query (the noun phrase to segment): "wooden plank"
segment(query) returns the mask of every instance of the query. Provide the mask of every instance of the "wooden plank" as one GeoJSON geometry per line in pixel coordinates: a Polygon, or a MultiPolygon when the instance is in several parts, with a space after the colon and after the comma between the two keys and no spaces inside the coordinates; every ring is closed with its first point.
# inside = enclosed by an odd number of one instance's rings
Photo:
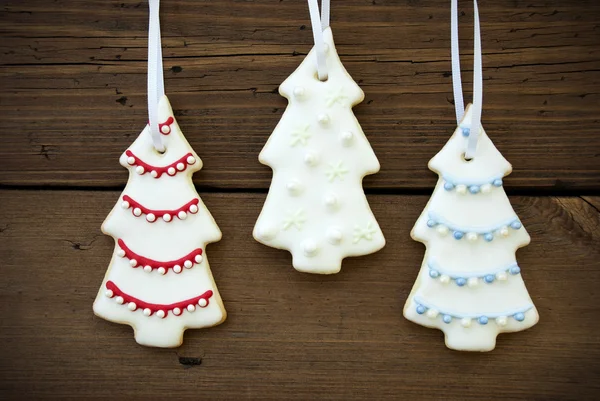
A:
{"type": "MultiPolygon", "coordinates": [[[[125,184],[126,175],[116,161],[146,122],[145,89],[147,8],[140,1],[3,1],[5,16],[1,21],[0,100],[4,134],[0,136],[1,185],[38,185],[113,186],[125,184]]],[[[600,4],[594,1],[487,2],[480,2],[483,26],[485,95],[484,126],[502,153],[514,164],[515,172],[507,182],[508,188],[585,191],[600,189],[600,138],[597,134],[600,85],[600,37],[597,33],[600,4]]],[[[196,2],[183,0],[166,2],[161,6],[167,89],[184,133],[205,161],[205,169],[194,177],[199,185],[218,188],[268,188],[272,171],[258,163],[257,156],[287,104],[277,93],[277,86],[291,73],[310,48],[312,39],[305,2],[233,1],[196,2]]],[[[435,177],[426,169],[426,162],[440,149],[454,128],[449,55],[449,6],[446,0],[422,2],[371,2],[348,0],[333,9],[333,25],[342,61],[366,93],[366,100],[354,110],[381,162],[382,172],[365,180],[366,188],[424,189],[433,186],[435,177]]],[[[471,7],[465,8],[462,49],[470,53],[471,7]]],[[[470,58],[465,56],[465,88],[470,88],[470,58]]]]}
{"type": "Polygon", "coordinates": [[[525,332],[500,336],[496,351],[485,354],[466,354],[445,349],[440,332],[415,325],[402,318],[402,305],[411,288],[423,255],[423,246],[411,240],[408,233],[427,200],[426,196],[368,196],[389,245],[375,255],[345,260],[341,274],[329,277],[301,274],[291,269],[289,253],[261,246],[251,238],[251,230],[265,197],[261,194],[204,194],[204,199],[224,233],[223,241],[209,246],[207,254],[230,317],[221,327],[186,332],[184,346],[175,350],[150,349],[135,345],[130,328],[106,322],[93,316],[90,308],[112,252],[113,240],[101,234],[98,227],[118,197],[117,191],[27,191],[1,190],[0,197],[0,257],[3,277],[0,283],[0,314],[3,324],[0,333],[0,386],[2,398],[29,399],[46,397],[115,398],[290,399],[422,399],[469,400],[493,399],[537,400],[598,399],[600,363],[600,321],[600,292],[596,289],[600,278],[600,216],[591,204],[600,202],[600,198],[512,197],[513,204],[532,237],[532,243],[517,254],[529,291],[541,315],[540,324],[525,332]]]}

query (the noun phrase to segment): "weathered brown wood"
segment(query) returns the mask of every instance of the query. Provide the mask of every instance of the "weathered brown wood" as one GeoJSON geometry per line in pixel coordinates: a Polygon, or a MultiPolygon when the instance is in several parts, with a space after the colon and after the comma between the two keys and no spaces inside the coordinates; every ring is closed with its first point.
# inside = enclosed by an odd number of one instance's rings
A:
{"type": "Polygon", "coordinates": [[[221,327],[186,332],[184,346],[176,350],[148,349],[135,344],[130,327],[109,323],[93,316],[90,308],[112,252],[113,241],[99,232],[100,224],[118,197],[118,192],[68,191],[0,191],[0,246],[1,268],[0,394],[3,399],[62,398],[179,398],[185,396],[197,399],[435,399],[596,400],[600,389],[597,379],[600,372],[600,292],[596,289],[600,278],[600,215],[591,205],[600,203],[600,198],[512,197],[513,204],[532,237],[532,243],[517,254],[530,293],[540,312],[540,324],[525,332],[500,336],[497,349],[487,354],[459,353],[445,349],[441,333],[412,324],[402,317],[402,306],[416,276],[425,248],[409,238],[409,231],[427,201],[427,196],[369,196],[370,202],[386,236],[388,246],[376,254],[345,260],[341,274],[331,277],[302,274],[291,269],[289,253],[259,245],[250,235],[265,195],[235,194],[202,195],[224,233],[223,241],[208,246],[207,254],[230,317],[221,327]]]}
{"type": "MultiPolygon", "coordinates": [[[[3,2],[3,17],[0,23],[0,95],[2,130],[0,137],[0,184],[104,186],[124,185],[126,175],[116,161],[146,122],[145,90],[147,9],[144,1],[14,0],[3,2]]],[[[597,134],[600,85],[600,36],[597,31],[600,9],[598,1],[485,1],[480,2],[483,30],[485,93],[484,127],[516,170],[506,184],[512,188],[544,188],[548,190],[600,190],[600,138],[597,134]]],[[[206,168],[194,177],[201,186],[224,188],[268,188],[272,172],[257,162],[257,155],[279,119],[286,103],[275,91],[311,47],[312,38],[306,5],[303,1],[267,1],[240,2],[229,0],[198,2],[181,0],[165,2],[161,6],[167,89],[185,134],[204,160],[206,168]]],[[[440,149],[454,127],[449,56],[449,1],[379,1],[347,0],[333,8],[333,27],[341,56],[349,72],[362,85],[367,98],[355,111],[382,164],[381,172],[364,180],[367,188],[429,188],[436,178],[426,169],[427,160],[440,149]]],[[[462,18],[463,51],[471,53],[471,4],[462,18]]],[[[470,88],[470,57],[464,57],[465,87],[470,88]]]]}

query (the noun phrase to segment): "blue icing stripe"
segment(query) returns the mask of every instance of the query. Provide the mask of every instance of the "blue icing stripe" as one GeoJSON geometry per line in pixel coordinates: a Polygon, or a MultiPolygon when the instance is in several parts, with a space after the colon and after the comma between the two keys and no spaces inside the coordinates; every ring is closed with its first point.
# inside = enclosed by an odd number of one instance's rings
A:
{"type": "Polygon", "coordinates": [[[462,239],[465,235],[465,233],[472,233],[482,235],[484,240],[488,242],[492,242],[494,238],[493,234],[504,228],[509,229],[518,230],[522,228],[522,224],[517,216],[514,217],[494,226],[486,227],[479,227],[459,226],[449,221],[430,210],[428,213],[427,227],[433,228],[442,225],[448,228],[448,230],[452,232],[453,237],[458,240],[462,239]]]}
{"type": "Polygon", "coordinates": [[[516,263],[482,273],[464,272],[459,272],[453,271],[453,272],[441,267],[434,260],[430,260],[426,263],[429,270],[429,276],[434,279],[439,279],[443,276],[447,276],[447,279],[454,281],[454,283],[460,287],[462,287],[466,284],[468,279],[475,278],[482,280],[487,284],[491,284],[497,280],[506,280],[509,274],[512,275],[516,275],[520,274],[521,270],[519,266],[516,263]]]}
{"type": "Polygon", "coordinates": [[[426,302],[419,297],[414,297],[413,299],[416,305],[416,312],[421,315],[426,313],[428,310],[432,309],[438,312],[431,315],[433,319],[441,316],[442,321],[447,324],[451,323],[453,319],[464,319],[462,318],[475,319],[481,325],[487,325],[490,319],[507,318],[511,317],[519,322],[523,322],[525,319],[525,313],[534,308],[533,304],[530,304],[521,308],[500,313],[489,313],[467,314],[463,314],[455,312],[451,312],[443,309],[437,308],[433,305],[426,302]]]}
{"type": "Polygon", "coordinates": [[[487,179],[477,180],[466,180],[454,177],[446,174],[442,174],[442,178],[444,181],[444,190],[449,191],[455,190],[457,186],[461,185],[465,187],[463,190],[468,190],[469,193],[473,194],[477,194],[481,192],[481,186],[488,185],[487,191],[493,187],[499,187],[503,186],[503,175],[498,175],[491,177],[487,179]]]}

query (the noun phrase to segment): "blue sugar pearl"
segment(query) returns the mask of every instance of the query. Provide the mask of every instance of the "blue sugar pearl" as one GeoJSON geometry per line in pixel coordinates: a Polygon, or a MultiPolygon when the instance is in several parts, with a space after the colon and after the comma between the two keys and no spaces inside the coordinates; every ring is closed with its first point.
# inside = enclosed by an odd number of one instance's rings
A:
{"type": "Polygon", "coordinates": [[[448,191],[450,191],[454,189],[454,184],[453,184],[450,182],[445,182],[444,185],[444,189],[448,191]]]}
{"type": "Polygon", "coordinates": [[[475,194],[479,193],[480,189],[480,187],[476,185],[473,185],[469,187],[469,190],[471,194],[475,194]]]}
{"type": "Polygon", "coordinates": [[[503,185],[503,183],[502,179],[497,179],[493,181],[492,184],[493,185],[496,187],[499,187],[503,185]]]}
{"type": "Polygon", "coordinates": [[[480,316],[478,320],[481,325],[486,325],[488,322],[488,318],[485,316],[480,316]]]}
{"type": "Polygon", "coordinates": [[[519,312],[514,315],[514,317],[517,321],[521,322],[523,321],[525,317],[523,313],[519,312]]]}
{"type": "Polygon", "coordinates": [[[463,137],[468,137],[470,134],[470,129],[468,128],[464,128],[463,127],[462,132],[463,137]]]}
{"type": "Polygon", "coordinates": [[[442,319],[444,323],[448,324],[452,321],[452,317],[449,315],[443,315],[442,319]]]}
{"type": "Polygon", "coordinates": [[[464,278],[457,278],[455,281],[457,285],[461,287],[465,285],[466,283],[466,279],[464,278]]]}
{"type": "Polygon", "coordinates": [[[515,221],[511,223],[511,227],[516,230],[520,229],[522,226],[521,222],[519,221],[515,221]]]}
{"type": "Polygon", "coordinates": [[[520,267],[516,266],[514,266],[509,269],[510,274],[515,275],[519,274],[520,272],[520,267]]]}
{"type": "Polygon", "coordinates": [[[431,278],[435,278],[439,277],[440,273],[436,270],[431,269],[429,272],[429,274],[431,278]]]}
{"type": "Polygon", "coordinates": [[[495,276],[491,274],[489,274],[484,277],[484,281],[487,283],[491,283],[495,280],[495,276]]]}
{"type": "Polygon", "coordinates": [[[436,226],[437,223],[433,220],[431,220],[431,219],[427,221],[427,225],[428,227],[432,227],[436,226]]]}
{"type": "Polygon", "coordinates": [[[465,234],[459,231],[454,231],[453,233],[453,237],[457,240],[459,240],[463,238],[464,235],[465,234]]]}
{"type": "Polygon", "coordinates": [[[494,235],[491,233],[486,233],[484,236],[485,241],[490,242],[494,239],[494,235]]]}
{"type": "Polygon", "coordinates": [[[419,314],[424,314],[426,312],[426,308],[424,306],[420,305],[418,305],[416,309],[416,312],[419,314]]]}

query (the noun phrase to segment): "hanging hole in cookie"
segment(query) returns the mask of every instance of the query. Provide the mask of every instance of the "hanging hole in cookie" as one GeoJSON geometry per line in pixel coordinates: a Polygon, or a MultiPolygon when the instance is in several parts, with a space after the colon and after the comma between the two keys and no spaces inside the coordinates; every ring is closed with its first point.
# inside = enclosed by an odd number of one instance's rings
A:
{"type": "Polygon", "coordinates": [[[473,161],[475,159],[473,158],[468,158],[466,157],[466,153],[462,153],[461,156],[462,160],[468,163],[469,162],[473,161]]]}
{"type": "Polygon", "coordinates": [[[164,149],[162,151],[156,148],[154,148],[154,151],[160,155],[164,155],[166,153],[167,149],[165,146],[164,149]]]}
{"type": "Polygon", "coordinates": [[[315,71],[314,76],[314,78],[320,82],[324,82],[323,83],[328,81],[328,75],[322,80],[320,79],[318,75],[318,71],[315,71]]]}

